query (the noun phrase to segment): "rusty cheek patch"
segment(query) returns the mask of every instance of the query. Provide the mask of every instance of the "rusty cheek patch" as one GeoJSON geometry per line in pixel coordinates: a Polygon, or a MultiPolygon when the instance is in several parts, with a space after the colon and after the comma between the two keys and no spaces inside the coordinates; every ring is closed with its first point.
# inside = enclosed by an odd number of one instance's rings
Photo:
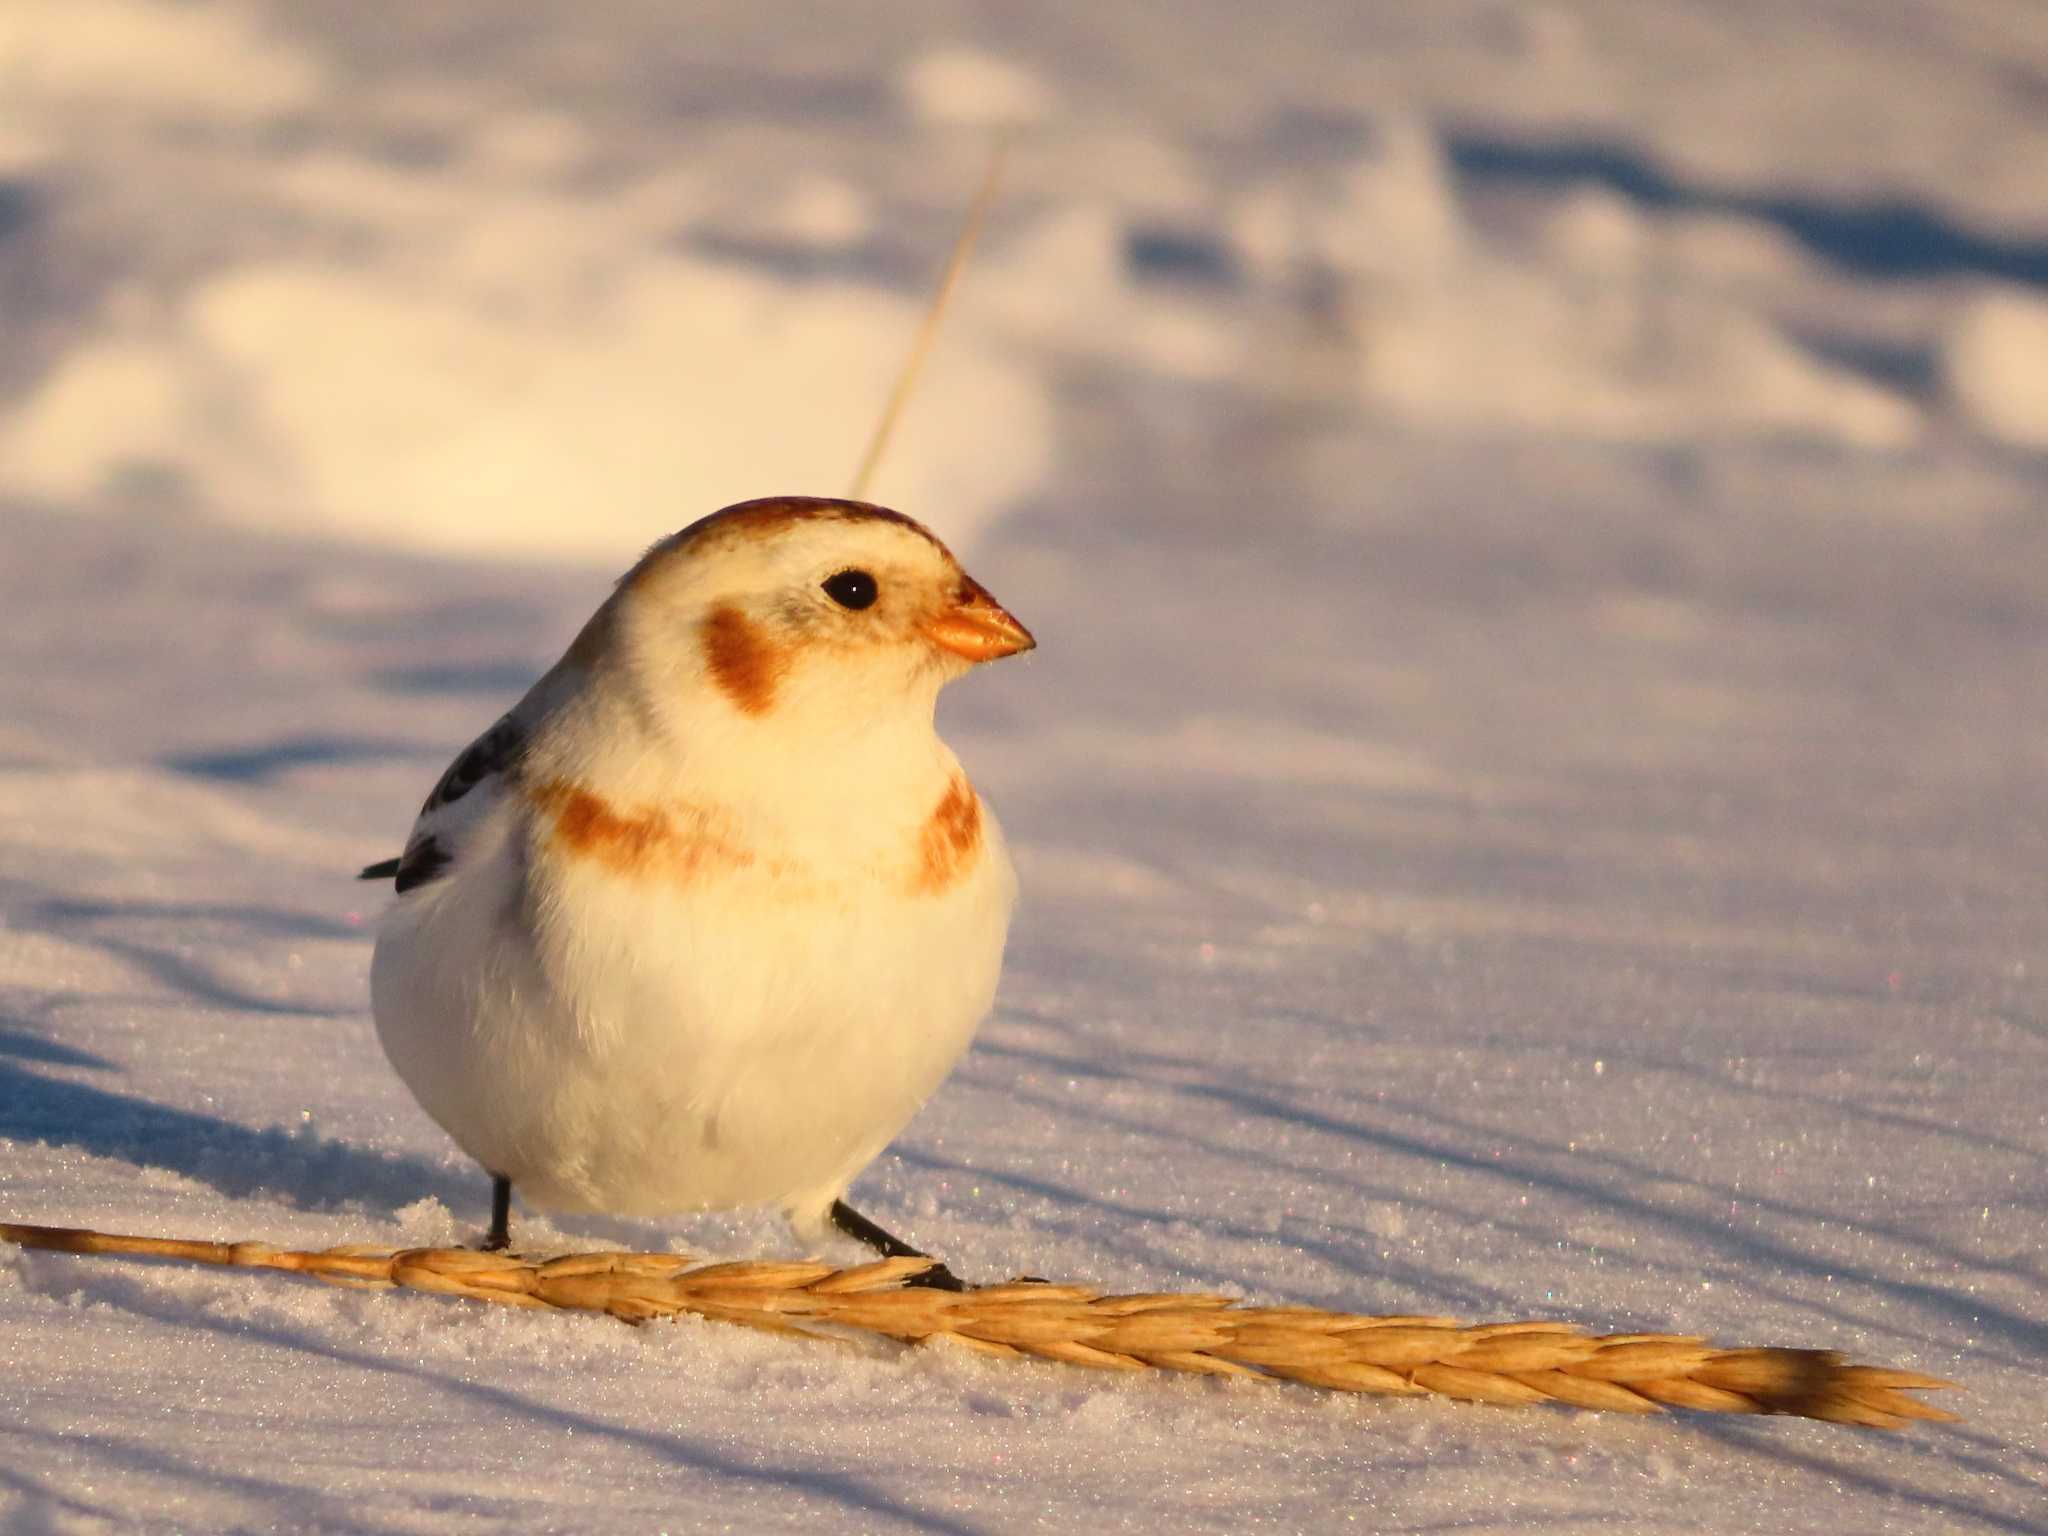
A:
{"type": "Polygon", "coordinates": [[[965,776],[956,774],[947,790],[920,831],[919,854],[912,888],[923,893],[938,893],[954,883],[970,867],[983,841],[980,800],[965,776]]]}
{"type": "Polygon", "coordinates": [[[555,849],[573,856],[593,860],[617,872],[685,881],[712,870],[738,870],[754,864],[754,855],[725,835],[710,816],[693,808],[654,808],[626,813],[588,789],[562,780],[551,780],[530,792],[529,799],[536,810],[551,821],[548,840],[555,849]]]}
{"type": "Polygon", "coordinates": [[[736,708],[747,715],[763,715],[773,706],[776,689],[790,662],[787,653],[773,644],[760,629],[735,608],[721,606],[704,621],[701,636],[706,665],[712,681],[736,708]]]}

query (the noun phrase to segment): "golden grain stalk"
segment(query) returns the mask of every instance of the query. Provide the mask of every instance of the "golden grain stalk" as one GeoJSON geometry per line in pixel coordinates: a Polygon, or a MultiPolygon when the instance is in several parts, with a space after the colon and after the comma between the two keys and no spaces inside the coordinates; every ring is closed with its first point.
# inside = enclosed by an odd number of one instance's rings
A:
{"type": "Polygon", "coordinates": [[[898,1258],[845,1269],[810,1261],[705,1262],[685,1255],[600,1252],[541,1261],[461,1249],[291,1251],[257,1243],[224,1244],[0,1223],[0,1240],[67,1253],[158,1257],[227,1266],[287,1270],[346,1285],[397,1286],[506,1305],[602,1312],[635,1323],[684,1314],[790,1334],[849,1328],[907,1343],[950,1342],[987,1354],[1028,1357],[1129,1372],[1153,1369],[1294,1382],[1340,1391],[1409,1396],[1430,1394],[1499,1405],[1553,1404],[1641,1414],[1672,1406],[1714,1412],[1791,1415],[1888,1430],[1914,1420],[1953,1421],[1957,1417],[1907,1394],[1955,1385],[1926,1374],[1849,1364],[1834,1352],[1784,1348],[1720,1348],[1688,1335],[1590,1335],[1564,1323],[1522,1322],[1469,1326],[1438,1317],[1365,1316],[1298,1307],[1255,1307],[1204,1294],[1101,1295],[1081,1287],[1020,1282],[957,1293],[904,1286],[931,1261],[898,1258]]]}

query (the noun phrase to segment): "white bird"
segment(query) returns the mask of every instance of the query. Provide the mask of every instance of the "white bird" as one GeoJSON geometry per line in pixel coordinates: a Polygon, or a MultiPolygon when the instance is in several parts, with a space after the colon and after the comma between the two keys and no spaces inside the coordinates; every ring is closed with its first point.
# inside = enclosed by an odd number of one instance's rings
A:
{"type": "Polygon", "coordinates": [[[845,1205],[844,1191],[944,1080],[992,1002],[1017,883],[999,829],[933,725],[939,688],[975,664],[1031,649],[1034,638],[916,521],[864,502],[784,497],[730,506],[659,543],[626,574],[559,661],[516,706],[456,759],[425,802],[401,857],[362,872],[396,881],[397,898],[380,926],[371,973],[375,1023],[387,1056],[422,1108],[494,1177],[490,1247],[507,1243],[510,1191],[535,1208],[641,1216],[773,1204],[807,1237],[834,1225],[887,1254],[916,1252],[845,1205]]]}

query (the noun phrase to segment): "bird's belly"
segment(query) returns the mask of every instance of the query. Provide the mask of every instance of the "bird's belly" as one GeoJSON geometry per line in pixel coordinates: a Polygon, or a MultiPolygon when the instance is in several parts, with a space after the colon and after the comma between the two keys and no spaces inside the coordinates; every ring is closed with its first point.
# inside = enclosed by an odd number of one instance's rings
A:
{"type": "Polygon", "coordinates": [[[396,1067],[430,1114],[472,1155],[538,1206],[635,1214],[774,1203],[813,1216],[901,1129],[956,1062],[993,997],[1014,886],[999,841],[978,869],[943,893],[910,898],[882,883],[793,892],[771,880],[722,879],[715,887],[660,887],[597,869],[566,872],[516,910],[473,899],[466,872],[399,904],[380,937],[372,977],[379,1032],[396,1067]]]}

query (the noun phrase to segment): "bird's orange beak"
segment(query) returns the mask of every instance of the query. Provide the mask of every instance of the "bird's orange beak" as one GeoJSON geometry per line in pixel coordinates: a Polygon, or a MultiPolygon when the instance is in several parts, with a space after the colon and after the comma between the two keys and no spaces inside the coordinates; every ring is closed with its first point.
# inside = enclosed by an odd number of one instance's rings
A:
{"type": "Polygon", "coordinates": [[[1031,633],[974,580],[966,577],[954,602],[921,624],[923,634],[940,648],[975,664],[1033,649],[1036,643],[1031,633]]]}

